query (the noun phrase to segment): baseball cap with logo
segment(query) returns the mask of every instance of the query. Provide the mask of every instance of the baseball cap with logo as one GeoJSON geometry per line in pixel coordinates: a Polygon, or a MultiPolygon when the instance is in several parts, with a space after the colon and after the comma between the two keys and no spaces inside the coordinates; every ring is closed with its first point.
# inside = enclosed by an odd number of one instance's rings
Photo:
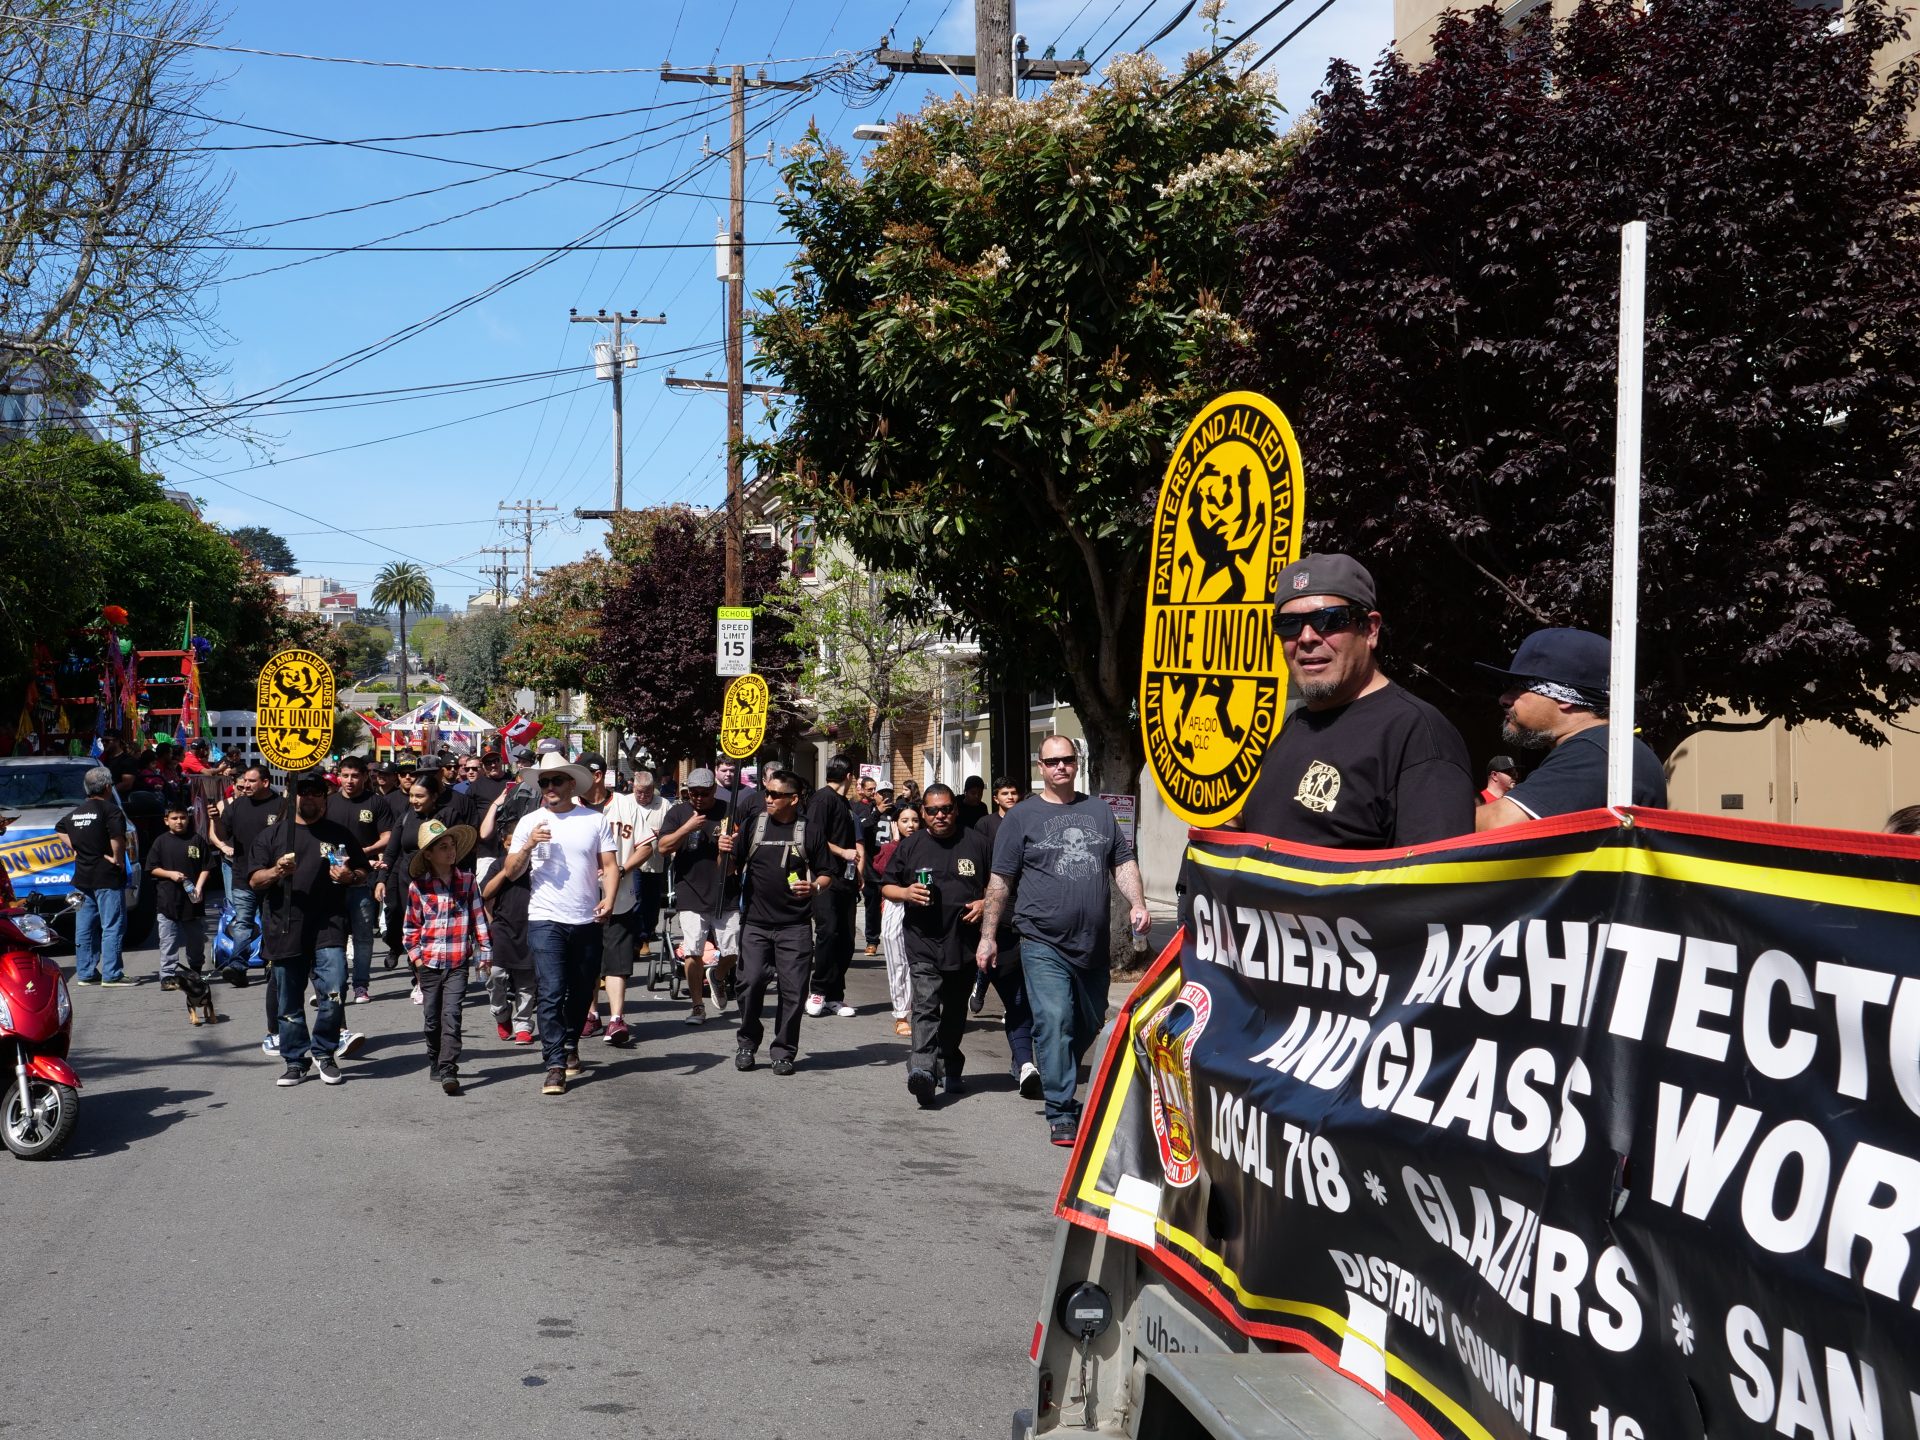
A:
{"type": "Polygon", "coordinates": [[[1277,578],[1274,599],[1276,608],[1299,596],[1334,595],[1372,610],[1377,609],[1377,592],[1372,574],[1360,562],[1344,554],[1316,554],[1303,557],[1284,568],[1277,578]]]}
{"type": "Polygon", "coordinates": [[[578,757],[578,763],[590,771],[597,774],[602,773],[607,769],[607,763],[604,756],[593,752],[587,752],[578,757]]]}

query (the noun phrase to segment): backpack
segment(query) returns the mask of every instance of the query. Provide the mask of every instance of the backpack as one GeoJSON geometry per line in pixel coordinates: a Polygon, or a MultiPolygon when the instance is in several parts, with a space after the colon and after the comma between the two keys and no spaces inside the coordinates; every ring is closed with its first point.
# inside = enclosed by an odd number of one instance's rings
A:
{"type": "MultiPolygon", "coordinates": [[[[750,835],[746,854],[741,857],[740,866],[742,879],[740,905],[743,912],[745,908],[745,889],[746,859],[763,844],[767,823],[767,815],[764,809],[756,814],[750,835]]],[[[778,842],[792,849],[798,849],[804,854],[806,839],[806,824],[804,815],[795,815],[791,840],[778,842]]]]}

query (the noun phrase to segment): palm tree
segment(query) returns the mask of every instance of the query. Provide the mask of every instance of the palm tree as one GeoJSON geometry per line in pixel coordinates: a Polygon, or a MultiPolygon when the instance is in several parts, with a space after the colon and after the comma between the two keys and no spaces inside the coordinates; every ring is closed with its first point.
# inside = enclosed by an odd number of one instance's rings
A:
{"type": "Polygon", "coordinates": [[[435,598],[432,584],[422,567],[410,562],[390,562],[379,571],[372,594],[373,606],[383,612],[397,609],[399,613],[399,673],[401,714],[410,708],[407,681],[407,613],[410,606],[416,611],[431,611],[435,598]]]}

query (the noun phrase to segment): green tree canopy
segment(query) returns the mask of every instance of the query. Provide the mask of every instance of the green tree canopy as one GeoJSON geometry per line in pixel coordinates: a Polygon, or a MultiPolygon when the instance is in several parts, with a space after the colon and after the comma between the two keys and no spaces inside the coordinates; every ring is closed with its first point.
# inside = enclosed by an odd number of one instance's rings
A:
{"type": "Polygon", "coordinates": [[[1149,57],[1120,57],[1097,87],[1062,81],[1037,100],[940,100],[901,120],[857,177],[844,154],[810,134],[787,169],[782,215],[802,246],[789,286],[760,297],[767,310],[754,324],[763,364],[793,393],[779,437],[760,458],[783,478],[789,500],[873,568],[909,573],[995,655],[1046,679],[1062,674],[1092,744],[1093,782],[1104,790],[1131,791],[1144,756],[1131,712],[1137,687],[1147,542],[1154,491],[1173,445],[1204,396],[1198,370],[1209,349],[1233,333],[1240,273],[1236,228],[1263,210],[1263,185],[1284,162],[1267,81],[1218,67],[1184,86],[1149,57]]]}
{"type": "Polygon", "coordinates": [[[227,535],[237,546],[257,560],[271,573],[290,575],[298,574],[298,566],[291,548],[281,536],[264,526],[250,525],[230,530],[227,535]]]}

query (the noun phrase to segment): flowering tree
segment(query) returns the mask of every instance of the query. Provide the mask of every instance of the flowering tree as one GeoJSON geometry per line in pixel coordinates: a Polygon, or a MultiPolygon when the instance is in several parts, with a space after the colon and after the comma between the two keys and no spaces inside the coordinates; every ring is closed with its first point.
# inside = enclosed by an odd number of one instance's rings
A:
{"type": "Polygon", "coordinates": [[[1144,756],[1130,712],[1136,694],[1151,504],[1171,448],[1204,395],[1196,367],[1231,330],[1239,282],[1237,227],[1261,212],[1263,184],[1283,162],[1264,81],[1217,66],[1184,86],[1148,57],[1120,57],[1096,88],[1062,81],[1037,100],[953,98],[901,119],[860,176],[813,132],[787,166],[783,217],[802,247],[786,288],[764,295],[755,327],[762,363],[793,396],[761,461],[784,477],[788,500],[873,569],[907,573],[995,656],[1037,677],[1063,676],[1092,745],[1092,781],[1101,790],[1132,791],[1144,756]]]}

